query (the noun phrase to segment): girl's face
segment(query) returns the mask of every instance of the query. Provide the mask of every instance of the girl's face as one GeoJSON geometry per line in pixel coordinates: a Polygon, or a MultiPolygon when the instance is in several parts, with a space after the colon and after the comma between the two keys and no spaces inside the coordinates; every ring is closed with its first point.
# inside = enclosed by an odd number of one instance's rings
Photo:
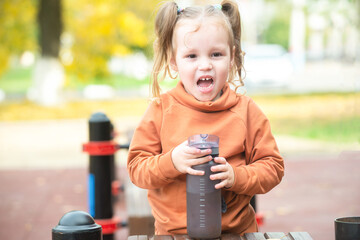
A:
{"type": "Polygon", "coordinates": [[[174,55],[170,62],[173,70],[178,71],[181,80],[184,86],[186,91],[200,101],[213,101],[220,97],[222,88],[227,80],[233,59],[234,54],[230,54],[235,50],[230,48],[229,43],[228,34],[225,28],[218,23],[213,21],[203,21],[197,30],[193,20],[187,20],[182,22],[176,28],[174,34],[174,55]]]}

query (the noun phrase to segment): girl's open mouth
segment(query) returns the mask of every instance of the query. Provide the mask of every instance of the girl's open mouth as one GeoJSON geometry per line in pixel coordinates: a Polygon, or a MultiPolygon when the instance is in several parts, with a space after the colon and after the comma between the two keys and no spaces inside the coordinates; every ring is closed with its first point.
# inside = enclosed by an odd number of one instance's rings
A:
{"type": "Polygon", "coordinates": [[[205,93],[211,91],[213,88],[213,84],[214,86],[213,82],[214,82],[212,78],[210,77],[201,77],[197,82],[197,86],[198,86],[201,92],[205,93]]]}

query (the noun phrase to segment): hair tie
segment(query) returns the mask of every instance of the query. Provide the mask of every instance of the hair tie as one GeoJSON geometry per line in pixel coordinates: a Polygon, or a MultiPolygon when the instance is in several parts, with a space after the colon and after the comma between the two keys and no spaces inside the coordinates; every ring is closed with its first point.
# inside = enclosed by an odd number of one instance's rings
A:
{"type": "Polygon", "coordinates": [[[177,14],[179,14],[183,12],[185,10],[182,8],[177,7],[177,14]]]}
{"type": "Polygon", "coordinates": [[[222,5],[220,4],[214,4],[213,6],[215,9],[222,10],[222,5]]]}

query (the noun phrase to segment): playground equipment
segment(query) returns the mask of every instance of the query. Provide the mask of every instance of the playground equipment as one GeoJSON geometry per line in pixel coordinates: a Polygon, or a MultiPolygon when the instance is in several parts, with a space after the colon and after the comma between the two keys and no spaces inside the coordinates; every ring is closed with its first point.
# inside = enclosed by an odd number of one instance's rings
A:
{"type": "Polygon", "coordinates": [[[96,224],[94,220],[88,213],[81,211],[72,211],[65,214],[60,220],[57,226],[52,229],[52,240],[75,240],[73,239],[80,240],[102,240],[102,230],[100,225],[96,224]]]}
{"type": "Polygon", "coordinates": [[[95,222],[102,226],[103,236],[104,240],[114,240],[114,232],[120,227],[126,226],[127,223],[114,216],[113,205],[113,193],[118,193],[119,185],[115,178],[116,173],[115,168],[114,153],[121,148],[127,148],[130,146],[116,144],[113,140],[113,126],[109,118],[104,113],[99,112],[92,114],[89,120],[89,143],[83,144],[83,151],[89,154],[88,198],[89,213],[95,220],[95,222]]]}

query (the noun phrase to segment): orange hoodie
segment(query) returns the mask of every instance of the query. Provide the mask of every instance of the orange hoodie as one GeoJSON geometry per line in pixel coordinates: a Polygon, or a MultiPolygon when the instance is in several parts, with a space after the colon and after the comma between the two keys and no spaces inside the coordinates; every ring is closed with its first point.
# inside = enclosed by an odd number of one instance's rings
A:
{"type": "Polygon", "coordinates": [[[171,153],[174,148],[183,142],[191,135],[205,133],[220,136],[219,156],[224,157],[233,168],[235,175],[235,181],[232,187],[221,191],[227,206],[227,211],[222,214],[222,233],[228,232],[240,234],[257,231],[254,211],[249,203],[253,195],[268,192],[280,182],[284,173],[284,164],[270,129],[269,121],[253,101],[248,96],[238,96],[226,83],[220,98],[212,102],[200,102],[185,91],[183,85],[179,82],[175,88],[160,96],[160,103],[153,101],[149,106],[134,134],[131,144],[128,157],[128,170],[131,181],[140,188],[148,189],[148,198],[155,220],[155,234],[160,235],[186,234],[186,175],[179,172],[174,166],[171,159],[171,153]]]}

